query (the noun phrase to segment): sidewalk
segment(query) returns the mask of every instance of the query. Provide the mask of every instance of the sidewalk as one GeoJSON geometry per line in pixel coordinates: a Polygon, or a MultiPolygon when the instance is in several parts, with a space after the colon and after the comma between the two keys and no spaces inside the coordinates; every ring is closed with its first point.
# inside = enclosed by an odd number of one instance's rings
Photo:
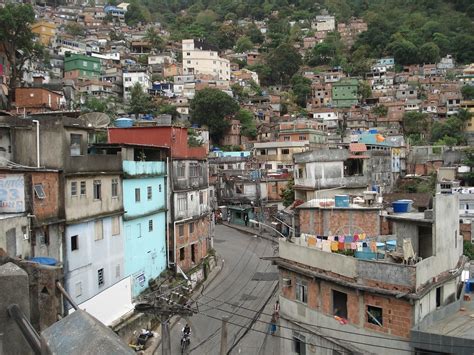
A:
{"type": "MultiPolygon", "coordinates": [[[[212,282],[219,274],[221,271],[223,266],[222,259],[216,254],[217,259],[216,263],[216,267],[212,270],[207,279],[198,287],[194,290],[191,296],[202,293],[212,282]]],[[[160,325],[154,329],[153,328],[154,337],[150,339],[147,349],[138,353],[146,355],[152,355],[156,353],[161,344],[161,325],[160,325]]],[[[181,317],[179,316],[175,316],[171,318],[169,326],[170,330],[180,321],[181,317]]]]}
{"type": "Polygon", "coordinates": [[[263,227],[262,231],[260,234],[258,227],[248,227],[230,223],[223,221],[221,224],[239,231],[250,235],[254,235],[271,241],[275,243],[279,243],[278,242],[279,237],[263,229],[266,227],[263,227]]]}

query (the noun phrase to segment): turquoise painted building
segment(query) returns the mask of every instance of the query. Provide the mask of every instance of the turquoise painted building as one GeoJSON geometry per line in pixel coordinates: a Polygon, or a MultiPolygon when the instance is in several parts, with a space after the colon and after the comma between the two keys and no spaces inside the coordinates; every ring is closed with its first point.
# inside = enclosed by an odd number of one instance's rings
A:
{"type": "Polygon", "coordinates": [[[123,200],[125,212],[124,218],[125,240],[124,252],[125,250],[124,264],[125,274],[132,277],[132,297],[136,297],[147,288],[150,280],[159,276],[167,267],[166,254],[166,163],[161,161],[135,161],[123,160],[123,167],[124,176],[123,183],[123,200]]]}

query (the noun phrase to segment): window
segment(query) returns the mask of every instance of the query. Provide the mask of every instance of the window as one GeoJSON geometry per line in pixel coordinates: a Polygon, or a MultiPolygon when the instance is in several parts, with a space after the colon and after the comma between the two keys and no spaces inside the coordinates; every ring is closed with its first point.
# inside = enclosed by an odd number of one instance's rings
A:
{"type": "Polygon", "coordinates": [[[148,226],[149,232],[152,232],[153,230],[153,221],[151,218],[148,222],[148,226]]]}
{"type": "Polygon", "coordinates": [[[199,194],[199,202],[201,205],[204,204],[204,192],[201,191],[199,194]]]}
{"type": "Polygon", "coordinates": [[[296,300],[303,303],[307,303],[307,296],[308,288],[307,281],[300,279],[297,278],[296,281],[296,300]]]}
{"type": "Polygon", "coordinates": [[[189,234],[192,234],[194,231],[194,223],[192,222],[190,223],[189,224],[189,234]]]}
{"type": "Polygon", "coordinates": [[[306,140],[306,136],[299,136],[299,140],[306,140]]]}
{"type": "Polygon", "coordinates": [[[116,216],[112,218],[112,234],[113,236],[121,234],[120,233],[120,217],[118,216],[116,216]]]}
{"type": "Polygon", "coordinates": [[[201,169],[199,165],[197,164],[191,164],[190,167],[190,177],[199,177],[201,174],[201,169]]]}
{"type": "Polygon", "coordinates": [[[180,261],[186,260],[185,259],[185,248],[183,247],[179,249],[180,261]]]}
{"type": "Polygon", "coordinates": [[[135,202],[140,202],[140,188],[135,188],[135,202]]]}
{"type": "Polygon", "coordinates": [[[178,195],[177,199],[177,203],[178,211],[186,211],[187,209],[187,198],[186,194],[180,194],[182,195],[178,195]]]}
{"type": "Polygon", "coordinates": [[[86,194],[86,181],[81,181],[80,184],[80,194],[81,196],[85,196],[86,194]]]}
{"type": "Polygon", "coordinates": [[[44,191],[43,186],[40,182],[40,184],[35,184],[34,187],[35,194],[38,199],[45,199],[45,193],[44,191]]]}
{"type": "Polygon", "coordinates": [[[101,180],[94,180],[93,184],[94,190],[93,188],[94,194],[94,200],[101,200],[101,180]]]}
{"type": "Polygon", "coordinates": [[[382,308],[373,306],[367,306],[367,322],[373,324],[380,326],[383,326],[383,313],[382,308]]]}
{"type": "Polygon", "coordinates": [[[333,306],[333,314],[340,317],[348,319],[347,318],[347,294],[334,290],[332,290],[333,306]]]}
{"type": "Polygon", "coordinates": [[[182,224],[180,225],[179,226],[178,230],[178,234],[180,237],[184,236],[184,225],[182,224]]]}
{"type": "Polygon", "coordinates": [[[270,170],[272,169],[272,164],[265,164],[265,169],[270,170]]]}
{"type": "Polygon", "coordinates": [[[138,238],[141,238],[142,236],[142,232],[141,223],[139,223],[137,224],[138,234],[138,238]]]}
{"type": "Polygon", "coordinates": [[[441,286],[436,288],[436,308],[441,307],[442,303],[442,299],[443,287],[441,286]]]}
{"type": "Polygon", "coordinates": [[[159,192],[162,192],[162,186],[160,183],[158,187],[159,192]]]}
{"type": "Polygon", "coordinates": [[[112,186],[111,184],[112,195],[113,199],[114,197],[118,197],[118,180],[119,179],[116,178],[112,179],[112,186]]]}
{"type": "Polygon", "coordinates": [[[299,355],[306,355],[306,338],[302,335],[298,333],[294,332],[293,335],[293,352],[299,355]]]}
{"type": "Polygon", "coordinates": [[[117,275],[115,275],[117,279],[119,279],[121,274],[120,270],[121,268],[120,269],[120,264],[118,264],[117,266],[116,264],[115,274],[117,275]]]}
{"type": "Polygon", "coordinates": [[[78,249],[78,235],[74,235],[76,236],[71,236],[71,251],[79,250],[78,249]]]}
{"type": "Polygon", "coordinates": [[[283,155],[288,155],[290,153],[289,150],[290,149],[282,149],[282,151],[281,151],[283,155]]]}
{"type": "Polygon", "coordinates": [[[197,249],[197,244],[192,244],[191,247],[191,259],[193,263],[196,263],[197,249]]]}
{"type": "Polygon", "coordinates": [[[103,220],[99,220],[95,221],[95,241],[102,240],[103,238],[103,220]]]}
{"type": "Polygon", "coordinates": [[[80,134],[71,134],[70,137],[70,156],[80,156],[81,154],[81,145],[82,135],[80,134]]]}
{"type": "Polygon", "coordinates": [[[75,285],[75,297],[80,297],[82,294],[82,284],[81,282],[77,282],[75,285]]]}
{"type": "Polygon", "coordinates": [[[77,196],[77,182],[73,181],[72,183],[71,181],[71,196],[77,196]]]}
{"type": "Polygon", "coordinates": [[[100,287],[104,285],[104,269],[102,268],[98,270],[98,286],[100,287]]]}
{"type": "Polygon", "coordinates": [[[290,141],[290,136],[284,136],[283,139],[285,141],[290,141]]]}
{"type": "Polygon", "coordinates": [[[149,186],[147,188],[147,199],[148,201],[152,200],[152,188],[153,187],[149,186]]]}
{"type": "Polygon", "coordinates": [[[180,177],[185,177],[185,165],[183,164],[178,164],[177,169],[177,176],[180,177]]]}

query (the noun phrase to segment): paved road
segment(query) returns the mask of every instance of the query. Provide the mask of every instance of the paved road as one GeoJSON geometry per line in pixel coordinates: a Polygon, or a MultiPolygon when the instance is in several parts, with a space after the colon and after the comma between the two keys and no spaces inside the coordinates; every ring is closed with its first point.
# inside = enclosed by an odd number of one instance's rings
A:
{"type": "MultiPolygon", "coordinates": [[[[180,345],[181,330],[186,321],[190,324],[192,333],[191,338],[191,344],[186,354],[219,354],[221,334],[221,318],[229,315],[228,332],[228,350],[233,348],[231,354],[278,354],[278,337],[268,335],[268,324],[252,320],[259,317],[258,311],[263,309],[263,313],[270,313],[277,296],[277,268],[267,261],[261,260],[260,256],[273,256],[273,246],[270,241],[250,236],[225,226],[217,225],[214,241],[214,246],[218,254],[224,261],[223,269],[201,295],[196,295],[192,297],[197,300],[200,312],[189,319],[182,319],[171,331],[172,354],[181,354],[180,345]],[[248,326],[252,329],[246,333],[248,326]]],[[[262,320],[268,323],[269,317],[264,314],[262,320]]]]}

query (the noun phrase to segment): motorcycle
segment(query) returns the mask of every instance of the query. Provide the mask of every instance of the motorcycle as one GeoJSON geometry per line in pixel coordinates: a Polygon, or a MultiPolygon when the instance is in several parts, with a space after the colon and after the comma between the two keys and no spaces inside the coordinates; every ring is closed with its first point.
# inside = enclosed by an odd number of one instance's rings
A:
{"type": "Polygon", "coordinates": [[[185,350],[190,344],[190,334],[184,333],[183,334],[181,340],[181,352],[183,355],[185,350]]]}

